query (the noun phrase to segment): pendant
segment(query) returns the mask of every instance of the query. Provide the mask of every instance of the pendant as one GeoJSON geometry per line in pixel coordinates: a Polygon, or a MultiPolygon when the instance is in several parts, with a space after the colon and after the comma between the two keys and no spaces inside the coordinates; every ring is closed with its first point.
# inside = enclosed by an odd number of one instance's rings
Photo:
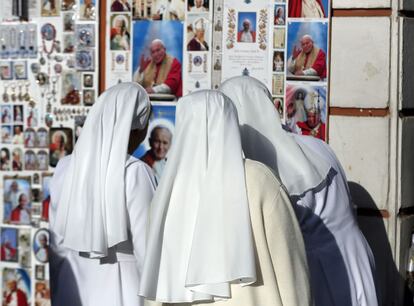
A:
{"type": "Polygon", "coordinates": [[[31,70],[33,74],[37,74],[40,70],[40,65],[37,63],[32,63],[30,67],[31,67],[31,70]]]}
{"type": "Polygon", "coordinates": [[[14,84],[10,86],[12,91],[11,96],[10,96],[12,101],[15,102],[16,100],[15,86],[14,84]]]}
{"type": "Polygon", "coordinates": [[[7,92],[8,88],[9,87],[5,85],[4,88],[4,92],[2,96],[3,100],[3,102],[9,102],[9,96],[7,92]]]}
{"type": "Polygon", "coordinates": [[[17,95],[19,101],[23,101],[23,97],[24,98],[22,89],[23,85],[21,84],[19,84],[18,87],[19,88],[19,92],[18,97],[17,95]]]}
{"type": "Polygon", "coordinates": [[[46,113],[45,118],[45,123],[47,127],[48,125],[49,129],[53,124],[53,115],[50,113],[46,113]]]}
{"type": "Polygon", "coordinates": [[[41,65],[45,65],[46,64],[46,60],[43,56],[43,55],[42,53],[40,60],[39,58],[39,62],[41,65]]]}
{"type": "Polygon", "coordinates": [[[27,101],[31,101],[31,96],[30,98],[29,89],[30,84],[29,82],[25,84],[25,89],[24,100],[27,101]]]}

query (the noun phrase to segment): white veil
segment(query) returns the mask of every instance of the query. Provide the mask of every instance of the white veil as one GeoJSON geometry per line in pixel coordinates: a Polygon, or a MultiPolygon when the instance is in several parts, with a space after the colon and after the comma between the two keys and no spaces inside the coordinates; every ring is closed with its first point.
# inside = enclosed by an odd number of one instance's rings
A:
{"type": "Polygon", "coordinates": [[[76,251],[89,253],[89,257],[106,257],[108,248],[128,239],[127,230],[128,216],[125,201],[125,165],[130,132],[131,129],[141,129],[145,128],[150,112],[150,102],[145,90],[139,85],[135,83],[121,83],[109,89],[102,94],[92,108],[88,116],[73,152],[65,176],[62,192],[57,208],[56,216],[53,227],[58,239],[62,241],[64,246],[76,251]]]}
{"type": "Polygon", "coordinates": [[[273,169],[279,177],[287,189],[290,195],[300,195],[317,186],[326,178],[330,168],[330,165],[311,150],[307,146],[295,141],[294,135],[285,131],[282,127],[279,115],[275,107],[272,102],[272,97],[265,85],[256,79],[248,76],[238,76],[230,79],[222,83],[219,90],[226,94],[235,104],[237,108],[239,119],[243,150],[246,157],[263,163],[273,169]]]}
{"type": "Polygon", "coordinates": [[[152,201],[146,254],[139,294],[149,299],[164,302],[190,302],[204,300],[222,299],[231,298],[230,283],[249,284],[255,282],[256,277],[253,241],[248,204],[242,150],[236,109],[229,99],[220,92],[209,90],[203,90],[186,96],[180,99],[177,105],[175,134],[167,165],[152,201]]]}

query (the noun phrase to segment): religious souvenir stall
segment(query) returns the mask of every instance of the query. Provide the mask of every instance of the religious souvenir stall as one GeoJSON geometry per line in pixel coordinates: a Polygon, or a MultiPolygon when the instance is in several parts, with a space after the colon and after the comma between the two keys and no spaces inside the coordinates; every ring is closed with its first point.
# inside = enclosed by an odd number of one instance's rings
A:
{"type": "Polygon", "coordinates": [[[9,0],[2,4],[0,31],[0,95],[1,129],[0,168],[2,195],[0,202],[1,268],[0,279],[3,305],[26,305],[48,305],[50,295],[48,257],[48,210],[50,199],[48,185],[56,165],[61,158],[71,153],[89,111],[100,92],[120,82],[139,82],[149,94],[153,108],[147,137],[134,154],[152,168],[158,182],[164,168],[174,133],[176,103],[181,96],[197,90],[217,88],[221,82],[238,75],[250,75],[262,81],[273,95],[274,103],[287,127],[294,132],[326,139],[329,50],[329,21],[330,3],[326,0],[313,0],[302,7],[301,1],[263,0],[109,0],[97,2],[93,0],[9,0]]]}
{"type": "Polygon", "coordinates": [[[2,189],[0,216],[1,220],[0,233],[1,237],[0,280],[2,295],[2,305],[50,305],[50,293],[48,255],[49,251],[48,213],[50,198],[48,185],[56,165],[61,158],[71,153],[89,109],[93,105],[98,93],[98,7],[94,0],[31,0],[29,1],[2,1],[0,32],[0,84],[1,140],[0,180],[2,189]]]}

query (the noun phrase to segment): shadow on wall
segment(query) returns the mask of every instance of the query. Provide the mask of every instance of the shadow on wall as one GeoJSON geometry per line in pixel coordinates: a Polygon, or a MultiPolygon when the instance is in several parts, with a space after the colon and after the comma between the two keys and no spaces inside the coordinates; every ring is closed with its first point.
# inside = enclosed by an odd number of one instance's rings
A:
{"type": "MultiPolygon", "coordinates": [[[[384,223],[383,218],[376,216],[363,216],[360,214],[357,219],[360,229],[370,246],[374,256],[376,264],[377,293],[381,301],[381,305],[386,306],[397,305],[399,299],[398,294],[398,284],[404,284],[404,280],[400,275],[397,267],[394,261],[386,230],[384,223]]],[[[371,196],[365,188],[357,183],[353,182],[348,182],[353,202],[359,208],[379,210],[371,196]]],[[[404,290],[406,294],[404,305],[412,305],[413,297],[408,295],[409,290],[404,290]]]]}

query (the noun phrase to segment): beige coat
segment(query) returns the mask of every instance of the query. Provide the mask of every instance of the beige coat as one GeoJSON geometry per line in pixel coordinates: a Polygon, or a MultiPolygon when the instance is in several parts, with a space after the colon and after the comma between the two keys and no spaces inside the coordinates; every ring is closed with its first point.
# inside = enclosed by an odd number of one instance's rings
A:
{"type": "MultiPolygon", "coordinates": [[[[302,235],[288,196],[281,184],[268,167],[256,161],[246,160],[245,165],[247,190],[256,252],[257,282],[248,286],[232,285],[232,299],[225,301],[215,301],[214,304],[218,306],[276,306],[283,305],[288,306],[305,305],[312,305],[309,281],[309,275],[302,235]]],[[[211,305],[212,301],[204,303],[182,303],[173,305],[211,305]]],[[[160,305],[163,303],[158,303],[146,301],[146,305],[151,306],[160,305]]],[[[171,304],[164,304],[166,306],[171,304]]]]}

